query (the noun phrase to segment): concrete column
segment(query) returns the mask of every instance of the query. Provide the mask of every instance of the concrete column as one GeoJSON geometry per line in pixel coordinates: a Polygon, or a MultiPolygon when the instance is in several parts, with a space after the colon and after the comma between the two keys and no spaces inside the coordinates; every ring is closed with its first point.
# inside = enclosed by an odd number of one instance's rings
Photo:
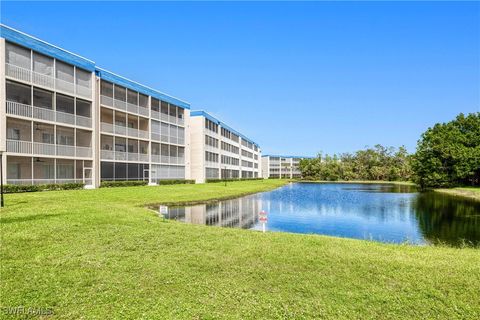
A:
{"type": "Polygon", "coordinates": [[[97,78],[93,72],[92,77],[92,127],[92,154],[93,158],[92,167],[92,183],[94,188],[100,187],[100,140],[101,136],[100,131],[100,78],[97,78]]]}
{"type": "Polygon", "coordinates": [[[0,37],[0,151],[4,151],[2,157],[2,172],[4,185],[6,183],[7,175],[7,164],[6,141],[7,134],[6,125],[6,93],[5,70],[5,39],[0,37]]]}

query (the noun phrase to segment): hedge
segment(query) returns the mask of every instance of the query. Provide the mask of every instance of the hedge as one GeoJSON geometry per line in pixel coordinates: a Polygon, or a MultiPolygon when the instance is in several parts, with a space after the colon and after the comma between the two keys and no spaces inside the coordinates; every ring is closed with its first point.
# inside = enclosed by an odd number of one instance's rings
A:
{"type": "MultiPolygon", "coordinates": [[[[148,181],[138,180],[133,180],[129,181],[103,181],[100,186],[101,188],[118,187],[139,186],[143,186],[148,184],[148,181]]],[[[170,180],[159,180],[157,183],[160,185],[187,184],[193,184],[196,182],[193,180],[176,180],[172,179],[170,180]]]]}
{"type": "Polygon", "coordinates": [[[263,178],[236,178],[238,179],[232,178],[228,178],[230,179],[206,179],[205,182],[208,183],[226,182],[244,181],[261,180],[265,179],[263,178]]]}
{"type": "Polygon", "coordinates": [[[85,185],[82,183],[65,183],[63,184],[50,184],[28,185],[4,185],[4,193],[11,193],[32,192],[42,191],[63,190],[69,190],[82,189],[85,185]]]}

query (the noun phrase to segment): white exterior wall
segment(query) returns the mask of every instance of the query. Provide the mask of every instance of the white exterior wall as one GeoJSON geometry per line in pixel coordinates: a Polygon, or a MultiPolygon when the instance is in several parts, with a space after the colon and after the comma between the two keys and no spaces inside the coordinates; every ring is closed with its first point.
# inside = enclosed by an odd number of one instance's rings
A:
{"type": "Polygon", "coordinates": [[[239,178],[242,178],[242,173],[247,171],[252,172],[252,178],[256,177],[261,178],[261,150],[258,146],[257,152],[242,145],[242,138],[237,142],[225,137],[221,133],[222,125],[218,123],[218,134],[205,128],[205,116],[192,116],[190,122],[191,132],[190,136],[191,142],[190,154],[191,164],[191,179],[193,179],[198,183],[204,183],[206,179],[206,168],[218,169],[218,179],[222,178],[222,169],[238,171],[239,178]],[[218,164],[205,160],[205,152],[207,151],[218,154],[218,164]],[[239,165],[225,164],[222,163],[222,155],[236,158],[239,162],[239,165]],[[222,141],[238,148],[239,152],[238,154],[221,149],[222,141]],[[218,148],[205,144],[205,135],[218,139],[218,148]],[[257,159],[242,156],[242,149],[257,155],[257,159]],[[242,166],[242,159],[254,163],[252,168],[242,166]]]}

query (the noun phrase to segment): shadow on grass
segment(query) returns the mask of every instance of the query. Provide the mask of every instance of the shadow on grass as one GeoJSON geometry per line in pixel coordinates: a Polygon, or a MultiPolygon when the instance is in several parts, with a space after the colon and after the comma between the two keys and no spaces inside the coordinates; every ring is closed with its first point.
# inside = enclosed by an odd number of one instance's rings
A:
{"type": "Polygon", "coordinates": [[[18,217],[1,217],[0,220],[0,224],[7,224],[23,222],[34,221],[48,219],[65,215],[66,214],[35,214],[26,216],[18,217]]]}

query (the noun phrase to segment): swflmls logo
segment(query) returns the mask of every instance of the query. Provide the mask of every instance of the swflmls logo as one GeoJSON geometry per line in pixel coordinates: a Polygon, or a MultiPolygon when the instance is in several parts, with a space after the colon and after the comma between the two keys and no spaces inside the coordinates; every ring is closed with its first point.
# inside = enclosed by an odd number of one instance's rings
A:
{"type": "Polygon", "coordinates": [[[21,315],[42,316],[53,315],[54,313],[53,309],[52,308],[40,307],[34,307],[18,306],[15,306],[11,307],[1,307],[1,310],[3,314],[8,315],[21,315]]]}

